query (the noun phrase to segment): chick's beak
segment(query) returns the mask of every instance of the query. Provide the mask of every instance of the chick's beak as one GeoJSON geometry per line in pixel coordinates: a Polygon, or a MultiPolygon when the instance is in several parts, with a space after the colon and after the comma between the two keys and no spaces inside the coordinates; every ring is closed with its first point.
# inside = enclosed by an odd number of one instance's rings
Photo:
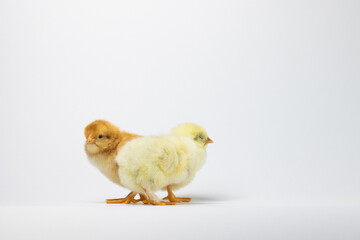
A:
{"type": "Polygon", "coordinates": [[[213,140],[208,137],[205,142],[205,144],[211,143],[215,142],[213,140]]]}
{"type": "Polygon", "coordinates": [[[86,144],[94,144],[95,142],[95,140],[91,139],[87,139],[86,142],[86,144]]]}

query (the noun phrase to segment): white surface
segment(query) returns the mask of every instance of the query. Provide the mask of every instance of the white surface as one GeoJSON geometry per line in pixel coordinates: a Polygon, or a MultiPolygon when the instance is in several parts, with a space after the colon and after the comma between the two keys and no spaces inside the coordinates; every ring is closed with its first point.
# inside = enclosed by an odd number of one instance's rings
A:
{"type": "Polygon", "coordinates": [[[247,203],[225,202],[210,203],[196,200],[193,204],[159,207],[140,205],[112,205],[83,203],[79,205],[41,206],[0,207],[0,214],[1,229],[0,234],[0,239],[167,239],[300,239],[358,239],[360,232],[359,228],[360,214],[360,207],[348,206],[331,206],[325,205],[321,206],[291,205],[255,205],[247,203]]]}
{"type": "MultiPolygon", "coordinates": [[[[107,229],[108,237],[118,233],[114,220],[120,218],[126,233],[130,233],[135,220],[127,224],[125,216],[141,217],[143,212],[166,219],[173,218],[193,230],[200,228],[202,236],[219,236],[259,238],[266,236],[279,237],[283,229],[288,238],[306,238],[306,234],[331,239],[355,239],[360,237],[354,226],[359,225],[360,179],[360,93],[360,1],[147,1],[105,1],[61,0],[47,1],[1,0],[0,5],[0,202],[2,206],[2,234],[13,234],[19,238],[25,233],[34,238],[40,234],[70,235],[77,229],[79,236],[97,236],[107,229]],[[198,204],[161,208],[122,206],[110,207],[95,203],[127,194],[127,190],[113,185],[88,163],[83,150],[83,129],[90,122],[98,118],[109,120],[124,130],[145,135],[165,133],[179,123],[190,121],[204,126],[215,143],[208,147],[208,159],[193,183],[175,194],[206,200],[213,204],[198,204]],[[193,213],[190,222],[186,213],[193,213]],[[203,222],[210,227],[204,231],[203,222]]],[[[139,224],[139,228],[161,232],[157,221],[139,224]]],[[[176,234],[170,226],[163,234],[176,234]]]]}

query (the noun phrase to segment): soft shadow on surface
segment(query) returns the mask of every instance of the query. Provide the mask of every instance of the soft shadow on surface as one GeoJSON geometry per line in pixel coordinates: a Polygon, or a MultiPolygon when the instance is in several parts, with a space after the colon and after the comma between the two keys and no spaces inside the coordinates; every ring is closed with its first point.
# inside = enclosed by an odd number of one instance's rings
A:
{"type": "MultiPolygon", "coordinates": [[[[242,199],[237,196],[233,196],[218,194],[220,195],[190,195],[192,194],[186,195],[180,194],[175,196],[180,197],[190,197],[192,198],[191,202],[178,203],[177,205],[185,206],[186,205],[192,205],[197,204],[195,205],[208,204],[219,204],[229,202],[238,201],[242,199]]],[[[106,204],[105,199],[103,199],[105,200],[93,201],[87,203],[94,204],[98,204],[109,205],[109,206],[113,205],[117,205],[138,206],[152,206],[150,205],[145,205],[141,203],[133,204],[106,204]]]]}
{"type": "Polygon", "coordinates": [[[237,196],[233,196],[218,194],[220,195],[191,195],[192,201],[188,203],[183,203],[180,205],[190,204],[188,205],[199,204],[219,204],[223,203],[237,201],[241,199],[237,196]]]}
{"type": "Polygon", "coordinates": [[[239,200],[238,197],[226,196],[220,194],[218,195],[191,195],[192,201],[201,202],[217,202],[230,201],[239,200]]]}

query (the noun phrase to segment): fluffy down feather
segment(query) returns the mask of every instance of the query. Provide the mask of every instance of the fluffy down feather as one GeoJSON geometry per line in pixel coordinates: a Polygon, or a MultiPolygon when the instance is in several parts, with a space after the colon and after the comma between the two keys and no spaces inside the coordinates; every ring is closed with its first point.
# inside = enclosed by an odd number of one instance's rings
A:
{"type": "Polygon", "coordinates": [[[176,135],[167,135],[163,136],[142,137],[135,139],[127,143],[119,152],[115,160],[119,166],[119,175],[121,184],[132,191],[145,194],[153,201],[159,201],[154,191],[166,188],[166,186],[171,185],[175,188],[181,187],[189,183],[194,178],[196,171],[204,164],[206,153],[205,148],[206,144],[201,145],[192,138],[188,136],[176,135]]]}

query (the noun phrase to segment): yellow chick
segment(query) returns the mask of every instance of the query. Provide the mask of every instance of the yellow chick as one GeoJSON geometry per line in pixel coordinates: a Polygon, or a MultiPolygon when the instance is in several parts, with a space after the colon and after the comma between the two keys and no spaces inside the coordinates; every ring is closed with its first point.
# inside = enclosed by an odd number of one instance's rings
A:
{"type": "Polygon", "coordinates": [[[172,192],[172,188],[176,189],[184,186],[190,183],[193,179],[196,173],[205,162],[207,144],[213,142],[208,136],[204,128],[194,124],[186,123],[178,126],[173,129],[171,135],[141,137],[128,142],[119,152],[115,159],[119,167],[119,176],[121,185],[129,189],[134,193],[143,194],[148,199],[142,202],[157,205],[173,204],[177,202],[188,202],[191,198],[176,198],[172,192]],[[167,199],[171,202],[161,202],[154,192],[162,189],[168,189],[168,196],[163,199],[167,199]]]}
{"type": "MultiPolygon", "coordinates": [[[[119,130],[116,126],[107,121],[103,120],[96,120],[85,127],[84,134],[86,138],[85,147],[85,151],[87,155],[90,162],[97,168],[110,180],[116,184],[122,186],[119,178],[118,171],[118,165],[115,160],[115,158],[120,149],[128,142],[141,136],[134,134],[119,130]]],[[[137,193],[131,193],[127,196],[132,196],[134,197],[130,200],[127,198],[116,199],[117,202],[122,201],[126,203],[129,201],[133,202],[137,202],[139,200],[133,200],[137,193]]],[[[108,199],[107,202],[110,203],[115,199],[108,199]]],[[[140,200],[144,199],[141,195],[140,200]]]]}

